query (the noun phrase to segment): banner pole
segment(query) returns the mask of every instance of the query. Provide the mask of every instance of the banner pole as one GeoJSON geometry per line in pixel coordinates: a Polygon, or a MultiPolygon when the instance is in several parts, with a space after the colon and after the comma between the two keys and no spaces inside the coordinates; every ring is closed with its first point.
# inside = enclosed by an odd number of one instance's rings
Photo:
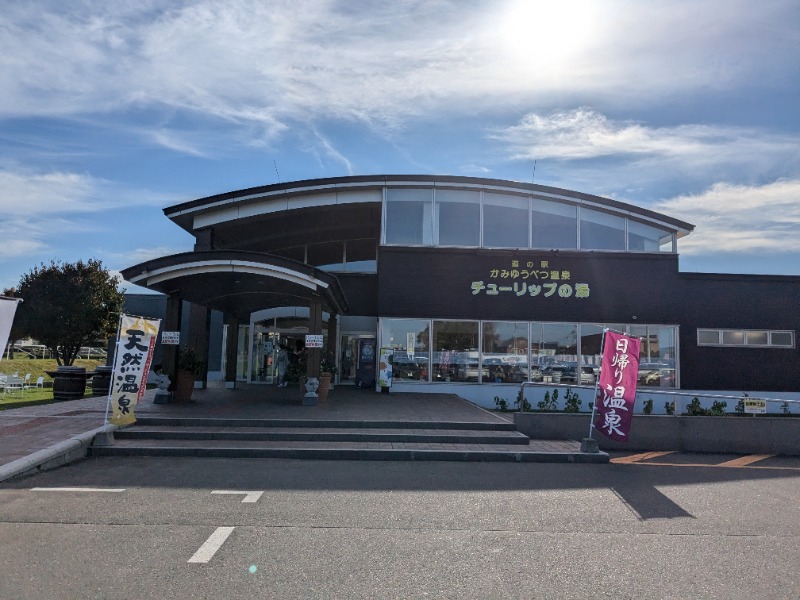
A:
{"type": "Polygon", "coordinates": [[[600,351],[601,361],[596,380],[594,395],[594,400],[592,404],[592,410],[589,427],[589,438],[592,439],[594,427],[594,420],[597,407],[600,376],[602,369],[602,360],[605,344],[606,335],[610,328],[603,328],[603,336],[601,342],[601,347],[600,351]]]}
{"type": "Polygon", "coordinates": [[[117,360],[117,354],[119,345],[122,320],[123,316],[121,312],[118,321],[118,325],[112,363],[111,384],[110,382],[107,398],[107,403],[104,421],[104,425],[108,425],[108,417],[112,395],[111,391],[113,387],[116,370],[117,360]]]}

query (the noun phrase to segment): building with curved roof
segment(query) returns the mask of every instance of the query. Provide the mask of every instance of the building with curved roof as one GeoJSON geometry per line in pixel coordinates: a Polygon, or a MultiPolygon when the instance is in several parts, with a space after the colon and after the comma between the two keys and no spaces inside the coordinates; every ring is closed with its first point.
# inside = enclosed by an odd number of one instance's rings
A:
{"type": "Polygon", "coordinates": [[[374,385],[376,348],[394,350],[394,388],[424,391],[457,391],[488,405],[500,386],[528,381],[558,381],[593,386],[599,361],[601,332],[607,326],[643,338],[639,387],[779,391],[800,389],[800,360],[796,344],[800,283],[799,277],[680,273],[678,241],[693,231],[694,225],[631,204],[558,188],[485,178],[420,175],[388,175],[329,178],[270,185],[202,198],[165,208],[165,215],[195,238],[194,251],[148,261],[122,271],[126,280],[168,295],[164,330],[183,329],[182,340],[209,354],[209,369],[233,388],[237,382],[272,383],[279,344],[294,344],[310,333],[323,336],[322,350],[308,349],[312,373],[323,356],[336,363],[339,384],[374,385]],[[209,346],[212,311],[225,323],[224,350],[209,346]]]}

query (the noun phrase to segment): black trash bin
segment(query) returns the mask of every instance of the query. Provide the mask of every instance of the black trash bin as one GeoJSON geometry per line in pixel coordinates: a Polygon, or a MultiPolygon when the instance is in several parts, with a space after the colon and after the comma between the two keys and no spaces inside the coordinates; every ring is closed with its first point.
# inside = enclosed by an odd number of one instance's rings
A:
{"type": "Polygon", "coordinates": [[[92,394],[95,396],[108,396],[110,388],[113,370],[113,366],[99,366],[95,368],[95,373],[92,379],[92,394]]]}

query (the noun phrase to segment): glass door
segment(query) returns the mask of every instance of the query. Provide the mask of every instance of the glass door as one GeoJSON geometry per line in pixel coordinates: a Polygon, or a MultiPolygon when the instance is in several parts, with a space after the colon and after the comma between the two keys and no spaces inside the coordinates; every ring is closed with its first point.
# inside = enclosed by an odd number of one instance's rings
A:
{"type": "Polygon", "coordinates": [[[279,335],[273,332],[269,332],[267,328],[256,325],[253,332],[253,348],[251,368],[251,382],[266,383],[272,383],[276,376],[276,363],[278,348],[279,335]]]}
{"type": "Polygon", "coordinates": [[[353,384],[355,380],[355,375],[357,359],[358,343],[359,335],[355,334],[342,334],[340,340],[340,348],[339,383],[348,384],[353,384]]]}
{"type": "Polygon", "coordinates": [[[356,371],[358,360],[359,339],[366,338],[376,338],[375,332],[361,331],[363,332],[340,334],[340,344],[338,350],[338,383],[345,384],[355,384],[356,378],[356,371]]]}

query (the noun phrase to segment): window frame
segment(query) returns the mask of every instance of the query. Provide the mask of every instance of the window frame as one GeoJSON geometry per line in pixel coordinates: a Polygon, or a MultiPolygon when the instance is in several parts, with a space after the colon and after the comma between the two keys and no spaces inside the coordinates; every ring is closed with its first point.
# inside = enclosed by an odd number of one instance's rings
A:
{"type": "Polygon", "coordinates": [[[749,348],[790,349],[796,348],[796,335],[794,330],[746,329],[722,328],[702,328],[698,327],[696,337],[697,347],[749,348]],[[748,334],[752,332],[760,334],[767,333],[767,343],[752,343],[748,341],[748,334]],[[725,333],[743,334],[743,343],[725,343],[725,333]],[[773,343],[773,334],[789,334],[791,343],[788,345],[773,343]],[[716,343],[702,342],[700,338],[701,333],[709,333],[716,332],[718,341],[716,343]]]}

